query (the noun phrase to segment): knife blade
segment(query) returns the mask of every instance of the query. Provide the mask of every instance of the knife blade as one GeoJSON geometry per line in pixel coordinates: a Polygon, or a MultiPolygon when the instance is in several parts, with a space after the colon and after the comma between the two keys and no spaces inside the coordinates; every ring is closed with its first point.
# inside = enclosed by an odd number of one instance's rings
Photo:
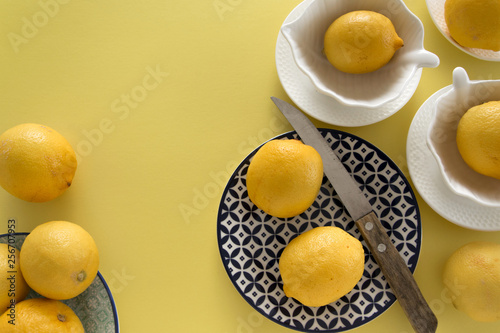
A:
{"type": "Polygon", "coordinates": [[[344,206],[356,224],[371,253],[377,262],[415,332],[422,333],[432,333],[436,331],[438,322],[436,317],[423,296],[411,272],[390,239],[367,198],[360,189],[330,146],[312,122],[298,109],[286,102],[275,97],[270,97],[298,134],[304,143],[315,148],[321,156],[323,161],[324,172],[340,198],[344,206]]]}

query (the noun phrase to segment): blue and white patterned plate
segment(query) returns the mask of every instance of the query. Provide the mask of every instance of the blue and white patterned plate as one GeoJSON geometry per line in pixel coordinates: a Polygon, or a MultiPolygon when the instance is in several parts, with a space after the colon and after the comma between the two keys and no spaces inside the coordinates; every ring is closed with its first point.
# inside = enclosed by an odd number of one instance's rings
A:
{"type": "MultiPolygon", "coordinates": [[[[89,287],[82,293],[76,297],[71,299],[61,301],[72,309],[79,318],[84,326],[85,332],[100,333],[119,333],[119,327],[117,311],[111,292],[100,272],[98,272],[97,276],[89,287]]],[[[16,248],[20,250],[28,233],[13,233],[11,237],[16,248]]],[[[7,233],[0,235],[0,243],[9,243],[9,237],[7,233]]],[[[42,297],[34,291],[31,290],[26,299],[42,297]]]]}
{"type": "MultiPolygon", "coordinates": [[[[305,332],[341,332],[358,327],[374,319],[390,307],[396,299],[377,264],[368,249],[353,221],[326,177],[316,200],[308,210],[300,215],[289,219],[282,219],[271,216],[258,209],[249,199],[246,188],[246,176],[249,164],[258,147],[238,167],[228,182],[221,199],[218,214],[217,236],[221,258],[228,275],[235,287],[247,302],[263,315],[273,321],[286,327],[305,332]],[[365,270],[362,278],[351,292],[335,302],[321,307],[308,307],[284,294],[278,263],[283,249],[296,236],[315,227],[332,225],[342,228],[361,241],[365,251],[365,270]]],[[[392,241],[412,272],[415,270],[421,247],[421,228],[420,215],[416,199],[408,182],[403,174],[387,155],[368,142],[351,134],[331,129],[319,129],[370,201],[392,241]]],[[[286,139],[299,138],[295,132],[288,132],[273,139],[286,139]]]]}

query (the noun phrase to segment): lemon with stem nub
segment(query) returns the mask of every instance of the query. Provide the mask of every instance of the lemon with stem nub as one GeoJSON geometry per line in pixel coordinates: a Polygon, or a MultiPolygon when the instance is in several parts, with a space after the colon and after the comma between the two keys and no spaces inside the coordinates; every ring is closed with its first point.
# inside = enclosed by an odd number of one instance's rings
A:
{"type": "Polygon", "coordinates": [[[32,298],[16,304],[14,316],[9,312],[4,313],[0,318],[0,332],[5,333],[33,332],[40,333],[84,333],[84,328],[81,321],[72,309],[61,301],[44,298],[32,298]]]}
{"type": "Polygon", "coordinates": [[[44,223],[36,227],[26,238],[21,248],[20,255],[21,270],[26,281],[30,287],[44,297],[60,300],[69,299],[77,296],[87,289],[96,277],[98,271],[99,259],[97,247],[91,235],[77,224],[64,221],[54,221],[44,223]]]}
{"type": "Polygon", "coordinates": [[[324,52],[329,62],[340,71],[355,74],[360,74],[372,72],[386,65],[392,58],[397,50],[403,46],[404,42],[398,35],[390,19],[383,15],[374,11],[360,10],[350,12],[343,15],[338,18],[330,25],[325,34],[324,39],[324,52]]]}
{"type": "Polygon", "coordinates": [[[28,123],[12,127],[0,135],[0,185],[9,193],[23,200],[31,202],[44,202],[54,199],[64,193],[71,186],[77,167],[76,155],[69,142],[59,133],[46,125],[28,123]]]}

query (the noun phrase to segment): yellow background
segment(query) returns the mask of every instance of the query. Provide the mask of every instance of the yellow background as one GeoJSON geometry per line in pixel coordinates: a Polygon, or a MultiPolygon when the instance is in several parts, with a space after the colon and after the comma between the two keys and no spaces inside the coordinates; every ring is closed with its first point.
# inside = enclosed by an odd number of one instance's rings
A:
{"type": "MultiPolygon", "coordinates": [[[[51,220],[69,220],[80,224],[94,236],[101,253],[100,271],[109,284],[117,305],[122,332],[255,332],[291,332],[258,314],[238,293],[227,276],[218,253],[216,230],[217,210],[225,183],[236,166],[250,151],[266,140],[291,129],[269,98],[273,96],[289,100],[280,84],[275,67],[275,44],[281,24],[300,0],[211,0],[204,1],[158,0],[0,0],[0,132],[20,123],[37,122],[53,127],[69,140],[79,155],[79,167],[72,187],[61,198],[42,204],[26,203],[0,191],[0,232],[6,232],[8,218],[17,218],[17,232],[31,231],[36,225],[51,220]],[[39,27],[29,30],[26,22],[37,23],[39,27]]],[[[360,136],[386,152],[409,177],[406,161],[406,138],[413,116],[424,101],[436,91],[452,83],[452,70],[458,66],[465,67],[471,79],[487,78],[500,79],[500,64],[478,60],[458,50],[441,35],[430,18],[424,0],[405,0],[406,4],[423,22],[425,29],[425,48],[439,56],[442,64],[436,69],[425,69],[417,91],[405,107],[386,120],[364,127],[340,128],[313,120],[318,127],[338,128],[360,136]]],[[[438,332],[500,332],[500,322],[487,324],[474,322],[455,310],[444,293],[440,278],[444,261],[458,247],[472,240],[498,241],[499,233],[470,231],[442,219],[417,194],[423,222],[423,246],[415,275],[424,295],[431,304],[439,320],[438,332]]],[[[412,332],[398,303],[382,315],[353,332],[412,332]]]]}

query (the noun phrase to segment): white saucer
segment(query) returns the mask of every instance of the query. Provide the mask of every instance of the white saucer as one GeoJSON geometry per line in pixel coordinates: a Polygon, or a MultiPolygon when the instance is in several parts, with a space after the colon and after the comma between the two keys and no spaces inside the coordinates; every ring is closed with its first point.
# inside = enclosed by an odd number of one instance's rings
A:
{"type": "Polygon", "coordinates": [[[456,194],[447,186],[443,178],[438,165],[426,143],[427,132],[430,124],[434,105],[440,96],[452,89],[451,85],[436,92],[424,102],[413,118],[409,131],[407,142],[407,161],[411,179],[418,192],[428,205],[440,215],[444,218],[457,225],[470,229],[484,231],[500,231],[500,207],[486,207],[472,200],[456,194]]]}
{"type": "MultiPolygon", "coordinates": [[[[417,71],[409,83],[399,97],[395,100],[386,104],[380,108],[374,109],[359,107],[351,107],[343,105],[332,98],[320,93],[316,91],[311,81],[296,65],[294,61],[290,46],[280,31],[277,39],[276,52],[276,61],[277,73],[284,89],[292,101],[307,114],[323,122],[334,125],[350,127],[362,126],[372,124],[385,119],[397,112],[408,102],[413,95],[419,83],[422,73],[422,67],[417,71]]],[[[305,0],[292,11],[285,20],[283,24],[289,23],[297,18],[305,9],[312,0],[305,0]]]]}

